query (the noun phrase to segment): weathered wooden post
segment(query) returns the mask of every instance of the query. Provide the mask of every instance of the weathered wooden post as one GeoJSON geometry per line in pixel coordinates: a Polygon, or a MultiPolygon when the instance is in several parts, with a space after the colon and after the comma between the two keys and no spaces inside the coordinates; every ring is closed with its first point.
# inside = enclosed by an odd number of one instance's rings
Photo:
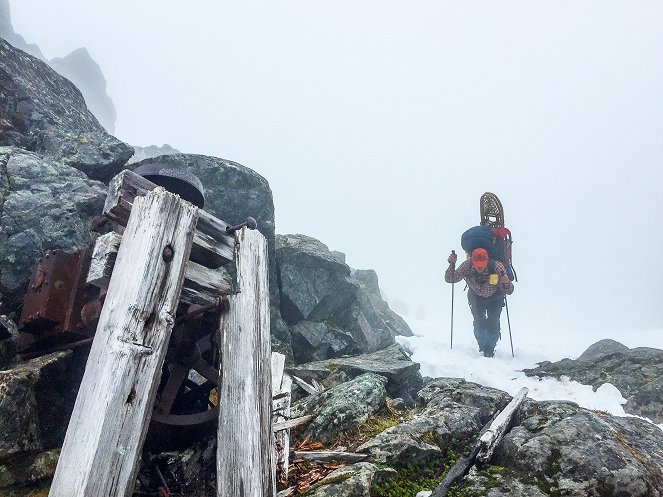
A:
{"type": "Polygon", "coordinates": [[[217,458],[217,496],[222,497],[234,496],[253,497],[272,497],[276,496],[274,443],[271,419],[272,403],[268,268],[267,244],[264,236],[257,231],[244,228],[237,232],[236,255],[238,294],[230,297],[230,312],[222,317],[221,371],[220,407],[217,458]]]}
{"type": "Polygon", "coordinates": [[[109,284],[107,295],[49,495],[53,497],[90,497],[131,496],[144,440],[184,278],[185,265],[189,257],[198,215],[198,209],[159,187],[144,197],[135,199],[109,284]]]}

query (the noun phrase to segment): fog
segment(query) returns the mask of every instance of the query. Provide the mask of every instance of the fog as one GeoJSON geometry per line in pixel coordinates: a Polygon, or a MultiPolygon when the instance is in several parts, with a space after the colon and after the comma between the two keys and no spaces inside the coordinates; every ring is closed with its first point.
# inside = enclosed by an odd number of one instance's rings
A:
{"type": "MultiPolygon", "coordinates": [[[[51,59],[84,45],[103,70],[118,114],[115,136],[133,145],[168,144],[182,151],[231,159],[255,170],[269,181],[274,195],[277,233],[306,233],[345,253],[350,267],[375,269],[391,305],[408,317],[449,323],[452,286],[442,281],[449,250],[461,251],[460,233],[479,222],[479,196],[487,190],[496,193],[504,204],[506,225],[514,235],[514,263],[519,279],[508,305],[514,336],[540,336],[543,344],[558,332],[596,333],[663,328],[663,241],[661,195],[663,172],[663,3],[657,1],[513,2],[370,1],[196,2],[153,1],[10,0],[14,29],[51,59]]],[[[462,284],[454,285],[457,333],[470,333],[470,317],[462,284]]]]}

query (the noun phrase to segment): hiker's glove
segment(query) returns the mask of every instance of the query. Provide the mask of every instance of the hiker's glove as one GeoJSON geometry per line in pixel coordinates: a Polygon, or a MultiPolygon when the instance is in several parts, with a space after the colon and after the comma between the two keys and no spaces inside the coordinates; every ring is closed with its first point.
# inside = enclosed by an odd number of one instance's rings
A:
{"type": "Polygon", "coordinates": [[[457,254],[453,253],[448,257],[448,263],[456,265],[455,264],[457,261],[457,254]]]}

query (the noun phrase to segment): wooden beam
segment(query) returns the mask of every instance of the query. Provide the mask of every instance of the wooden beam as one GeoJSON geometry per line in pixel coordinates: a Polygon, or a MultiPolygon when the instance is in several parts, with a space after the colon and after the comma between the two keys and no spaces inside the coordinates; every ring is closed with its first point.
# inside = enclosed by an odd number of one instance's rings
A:
{"type": "MultiPolygon", "coordinates": [[[[181,295],[181,302],[188,304],[194,303],[204,305],[216,302],[219,296],[232,294],[232,277],[225,268],[210,269],[189,260],[186,265],[184,285],[181,295]]],[[[121,244],[122,236],[114,232],[110,232],[97,238],[91,260],[86,282],[99,288],[106,290],[112,274],[119,248],[121,244]]]]}
{"type": "Polygon", "coordinates": [[[294,451],[295,458],[299,458],[319,462],[330,462],[335,461],[351,463],[362,461],[369,459],[370,455],[368,454],[339,451],[294,451]]]}
{"type": "Polygon", "coordinates": [[[494,450],[508,430],[515,415],[526,398],[529,389],[523,387],[511,401],[501,412],[497,413],[487,425],[483,427],[478,439],[473,445],[468,456],[460,457],[456,463],[449,471],[443,480],[432,492],[421,497],[446,497],[450,488],[460,479],[468,473],[471,467],[475,464],[480,465],[489,462],[494,450]]]}
{"type": "Polygon", "coordinates": [[[319,388],[308,383],[302,379],[294,375],[292,375],[292,377],[295,383],[308,393],[311,394],[315,394],[319,393],[324,390],[324,388],[320,389],[319,388]]]}
{"type": "Polygon", "coordinates": [[[283,430],[287,430],[306,423],[310,422],[316,416],[312,415],[306,415],[295,418],[289,419],[277,422],[273,425],[273,432],[277,433],[283,430]]]}
{"type": "MultiPolygon", "coordinates": [[[[233,260],[234,250],[234,237],[226,233],[227,224],[202,210],[200,210],[195,232],[194,241],[190,256],[193,261],[210,268],[217,268],[233,260]]],[[[104,216],[124,226],[128,220],[132,205],[136,197],[144,196],[147,192],[152,190],[158,186],[130,170],[124,170],[114,177],[109,184],[109,191],[104,208],[104,216]]]]}
{"type": "Polygon", "coordinates": [[[198,210],[195,206],[180,200],[177,196],[160,188],[136,201],[126,229],[97,329],[50,490],[49,497],[127,497],[131,495],[166,351],[183,282],[185,264],[189,256],[198,210]],[[172,258],[162,256],[166,246],[173,247],[172,258]]]}
{"type": "Polygon", "coordinates": [[[222,315],[221,368],[221,386],[219,394],[219,404],[224,407],[220,410],[217,451],[217,496],[272,497],[276,496],[274,443],[271,414],[272,407],[270,322],[267,243],[263,235],[257,231],[244,228],[236,233],[238,242],[236,261],[239,293],[230,297],[230,311],[222,315]]]}

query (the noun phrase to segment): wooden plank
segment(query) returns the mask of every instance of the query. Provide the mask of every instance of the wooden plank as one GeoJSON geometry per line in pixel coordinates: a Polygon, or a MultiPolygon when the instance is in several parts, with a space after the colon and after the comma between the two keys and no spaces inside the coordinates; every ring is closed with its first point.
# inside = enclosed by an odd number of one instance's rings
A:
{"type": "Polygon", "coordinates": [[[93,251],[87,276],[86,283],[97,287],[103,290],[107,290],[120,246],[122,236],[115,232],[109,232],[97,238],[93,251]]]}
{"type": "Polygon", "coordinates": [[[300,425],[300,423],[292,424],[290,419],[291,409],[291,398],[292,378],[288,375],[283,374],[285,363],[285,356],[281,354],[282,358],[278,357],[278,371],[276,375],[278,377],[280,371],[279,387],[278,394],[285,394],[284,398],[274,401],[273,425],[272,428],[274,432],[276,456],[276,480],[278,488],[284,488],[288,482],[290,443],[290,428],[300,425]]]}
{"type": "Polygon", "coordinates": [[[487,425],[483,427],[478,439],[473,445],[468,456],[459,458],[455,465],[451,468],[443,480],[432,492],[426,495],[432,497],[446,497],[450,488],[460,479],[469,472],[470,468],[476,463],[478,465],[487,463],[490,459],[495,448],[506,433],[514,416],[524,401],[528,392],[528,388],[522,388],[506,407],[501,412],[497,413],[487,425]],[[481,460],[477,459],[481,453],[481,460]]]}
{"type": "Polygon", "coordinates": [[[127,497],[131,495],[163,363],[183,282],[185,264],[188,258],[198,209],[192,205],[182,201],[175,195],[160,188],[137,200],[126,229],[97,329],[50,490],[49,497],[127,497]],[[169,263],[161,256],[165,246],[173,247],[173,256],[169,263]]]}
{"type": "Polygon", "coordinates": [[[319,462],[330,462],[334,461],[352,463],[367,460],[370,456],[369,454],[338,451],[295,451],[294,454],[295,458],[299,458],[319,462]]]}
{"type": "Polygon", "coordinates": [[[294,375],[292,375],[294,382],[308,393],[311,394],[316,394],[322,392],[317,387],[312,385],[308,383],[302,379],[294,375]]]}
{"type": "MultiPolygon", "coordinates": [[[[181,302],[188,304],[194,303],[204,305],[216,302],[219,296],[232,294],[232,277],[224,267],[210,269],[189,260],[186,265],[184,285],[181,295],[181,302]]],[[[121,242],[122,237],[117,233],[111,232],[97,238],[94,249],[86,282],[102,289],[107,289],[121,242]]]]}
{"type": "Polygon", "coordinates": [[[513,418],[526,398],[528,391],[524,386],[493,421],[487,430],[481,436],[479,440],[479,449],[476,459],[476,463],[480,465],[484,464],[488,464],[497,445],[511,426],[513,418]]]}
{"type": "Polygon", "coordinates": [[[306,423],[310,422],[316,416],[312,415],[305,415],[300,417],[289,419],[275,423],[273,427],[273,432],[277,433],[283,430],[287,430],[306,423]]]}
{"type": "MultiPolygon", "coordinates": [[[[210,268],[217,268],[233,260],[234,252],[234,237],[226,233],[226,228],[228,224],[201,210],[200,210],[194,238],[193,246],[191,250],[191,260],[210,268]]],[[[152,190],[158,186],[130,170],[124,170],[114,177],[109,184],[109,191],[104,208],[104,215],[110,219],[124,226],[128,220],[132,205],[136,197],[144,196],[147,192],[152,190]]]]}
{"type": "Polygon", "coordinates": [[[271,358],[272,390],[273,388],[272,395],[273,397],[281,393],[281,384],[283,377],[285,365],[285,355],[273,351],[271,358]]]}
{"type": "Polygon", "coordinates": [[[272,403],[268,268],[267,244],[264,236],[257,231],[244,229],[237,232],[237,281],[240,293],[230,297],[230,311],[222,316],[221,367],[221,386],[219,394],[219,404],[225,407],[220,410],[217,451],[217,496],[272,497],[276,495],[274,441],[271,416],[272,403]]]}

